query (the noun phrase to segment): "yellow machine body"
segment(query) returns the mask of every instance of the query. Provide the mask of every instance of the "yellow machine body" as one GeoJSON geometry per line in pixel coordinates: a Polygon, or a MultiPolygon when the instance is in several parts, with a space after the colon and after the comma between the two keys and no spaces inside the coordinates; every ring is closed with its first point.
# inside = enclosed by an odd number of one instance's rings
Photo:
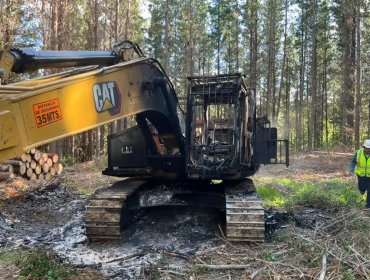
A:
{"type": "Polygon", "coordinates": [[[104,68],[88,67],[75,71],[69,71],[59,74],[43,77],[39,79],[0,86],[0,161],[17,156],[30,149],[70,135],[76,134],[130,115],[137,114],[144,111],[157,111],[165,115],[169,113],[160,89],[149,89],[144,86],[152,77],[165,76],[148,58],[139,58],[104,68]],[[154,95],[153,91],[157,91],[154,95]]]}

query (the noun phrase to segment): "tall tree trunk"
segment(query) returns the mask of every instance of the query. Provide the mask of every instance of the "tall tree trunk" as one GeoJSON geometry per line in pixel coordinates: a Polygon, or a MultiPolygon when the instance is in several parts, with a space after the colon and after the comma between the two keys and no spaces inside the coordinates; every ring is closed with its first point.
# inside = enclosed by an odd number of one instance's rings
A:
{"type": "Polygon", "coordinates": [[[285,139],[289,139],[290,123],[290,89],[291,85],[289,72],[289,61],[287,58],[286,65],[286,71],[285,69],[286,77],[285,90],[286,94],[285,105],[285,112],[284,133],[284,137],[285,139]]]}
{"type": "Polygon", "coordinates": [[[238,1],[235,1],[236,8],[235,13],[237,14],[236,19],[236,31],[234,35],[235,37],[235,60],[236,58],[235,65],[235,72],[239,72],[239,42],[240,26],[239,17],[240,13],[239,12],[239,8],[238,1]]]}
{"type": "Polygon", "coordinates": [[[220,9],[220,5],[221,5],[219,1],[218,0],[217,7],[217,74],[220,74],[220,64],[221,46],[221,33],[220,20],[221,14],[220,9]]]}
{"type": "Polygon", "coordinates": [[[354,21],[353,6],[352,1],[346,0],[342,7],[344,15],[342,36],[341,40],[343,45],[343,50],[342,57],[343,61],[342,66],[342,82],[343,80],[341,103],[341,131],[342,141],[344,144],[351,145],[353,140],[354,118],[354,113],[353,115],[354,107],[354,62],[355,54],[354,56],[355,44],[355,26],[354,21]]]}
{"type": "Polygon", "coordinates": [[[126,11],[125,20],[125,24],[124,39],[127,40],[129,39],[130,21],[130,14],[131,4],[131,0],[126,0],[126,11]]]}
{"type": "Polygon", "coordinates": [[[315,149],[317,144],[315,140],[316,138],[317,112],[316,110],[317,108],[316,100],[317,96],[317,13],[318,11],[317,0],[312,0],[313,11],[312,20],[312,42],[311,65],[311,94],[310,119],[308,133],[308,147],[311,149],[315,149]]]}
{"type": "MultiPolygon", "coordinates": [[[[325,43],[324,52],[324,58],[323,72],[324,70],[323,77],[323,85],[324,105],[323,104],[324,108],[325,121],[324,119],[325,125],[325,144],[326,148],[329,148],[329,131],[328,112],[328,92],[327,88],[328,68],[328,54],[327,56],[328,47],[327,43],[325,43]]],[[[328,30],[325,30],[325,41],[327,40],[328,36],[328,30]]]]}
{"type": "Polygon", "coordinates": [[[284,79],[287,79],[286,63],[287,57],[286,51],[287,47],[287,38],[288,18],[288,4],[287,0],[285,2],[285,14],[284,19],[285,17],[284,24],[284,34],[283,53],[283,61],[281,70],[280,83],[278,95],[278,100],[276,106],[276,119],[278,119],[280,109],[280,105],[283,87],[284,87],[284,79]]]}
{"type": "Polygon", "coordinates": [[[356,0],[356,93],[355,116],[355,146],[357,150],[360,146],[360,119],[361,97],[361,28],[360,30],[361,24],[360,20],[361,18],[361,10],[360,12],[361,4],[361,0],[356,0]]]}
{"type": "MultiPolygon", "coordinates": [[[[8,20],[6,20],[5,23],[4,40],[3,46],[5,49],[9,49],[11,45],[11,33],[12,33],[10,25],[8,20]]],[[[10,15],[11,13],[12,4],[10,0],[7,0],[6,3],[5,10],[7,15],[10,15]]]]}
{"type": "Polygon", "coordinates": [[[164,41],[164,46],[163,55],[164,53],[163,65],[164,69],[167,73],[169,75],[171,74],[170,67],[169,57],[170,37],[170,20],[169,11],[170,8],[166,0],[165,9],[165,22],[164,41]]]}
{"type": "Polygon", "coordinates": [[[305,85],[306,63],[306,58],[307,38],[306,31],[305,29],[303,15],[303,11],[302,10],[301,19],[302,23],[301,24],[301,46],[300,55],[299,86],[299,96],[297,112],[298,116],[298,131],[297,135],[298,141],[298,145],[299,149],[302,149],[304,144],[304,97],[305,85]]]}
{"type": "Polygon", "coordinates": [[[251,88],[257,90],[257,65],[258,55],[257,57],[258,51],[258,0],[252,0],[250,6],[250,13],[249,11],[250,17],[250,28],[249,32],[250,32],[249,36],[250,44],[250,78],[251,88]]]}
{"type": "Polygon", "coordinates": [[[269,31],[268,34],[268,60],[267,79],[266,112],[267,116],[272,119],[273,123],[276,123],[276,113],[275,109],[276,103],[276,86],[275,88],[276,80],[275,82],[276,74],[275,60],[276,56],[276,16],[277,10],[276,12],[277,5],[276,0],[270,0],[269,3],[268,14],[270,18],[268,26],[269,31]]]}

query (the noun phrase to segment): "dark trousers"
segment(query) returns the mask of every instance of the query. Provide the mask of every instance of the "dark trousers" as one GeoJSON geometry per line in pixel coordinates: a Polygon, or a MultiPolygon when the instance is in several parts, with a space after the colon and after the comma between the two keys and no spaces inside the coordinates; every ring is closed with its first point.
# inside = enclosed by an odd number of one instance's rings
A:
{"type": "Polygon", "coordinates": [[[362,195],[363,194],[366,192],[367,192],[366,203],[367,203],[366,207],[370,208],[370,193],[369,195],[370,189],[370,177],[362,176],[364,177],[358,176],[357,175],[358,179],[358,187],[362,195]]]}

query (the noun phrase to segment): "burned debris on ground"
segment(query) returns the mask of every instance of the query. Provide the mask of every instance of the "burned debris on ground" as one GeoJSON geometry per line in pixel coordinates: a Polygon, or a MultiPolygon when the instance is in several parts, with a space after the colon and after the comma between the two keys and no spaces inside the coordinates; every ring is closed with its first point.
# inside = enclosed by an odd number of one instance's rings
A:
{"type": "MultiPolygon", "coordinates": [[[[77,193],[75,185],[71,190],[69,183],[82,184],[78,179],[72,180],[73,172],[68,173],[69,179],[64,179],[39,187],[28,187],[29,191],[17,190],[22,194],[14,199],[1,199],[0,216],[0,240],[1,252],[7,252],[21,249],[31,251],[40,248],[53,253],[64,263],[80,269],[80,276],[71,276],[67,279],[82,279],[91,273],[95,279],[263,279],[277,278],[281,279],[337,279],[344,276],[348,279],[370,279],[369,243],[370,217],[368,212],[354,208],[346,209],[342,211],[328,211],[311,207],[297,206],[288,210],[281,207],[266,208],[267,228],[265,243],[230,243],[224,237],[222,231],[223,215],[216,211],[191,208],[160,208],[137,212],[133,222],[125,233],[125,240],[118,242],[89,243],[85,233],[83,218],[88,195],[77,193]]],[[[304,168],[305,172],[310,169],[306,160],[304,168]]],[[[4,266],[0,256],[0,267],[4,266]]]]}

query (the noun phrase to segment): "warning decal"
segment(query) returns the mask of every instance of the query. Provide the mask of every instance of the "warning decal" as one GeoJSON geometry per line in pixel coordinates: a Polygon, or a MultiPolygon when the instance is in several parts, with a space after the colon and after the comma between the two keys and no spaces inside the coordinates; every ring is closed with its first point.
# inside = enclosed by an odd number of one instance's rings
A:
{"type": "Polygon", "coordinates": [[[60,105],[59,100],[58,98],[40,103],[34,104],[33,106],[33,110],[36,123],[38,128],[60,120],[62,119],[62,114],[60,105]]]}

